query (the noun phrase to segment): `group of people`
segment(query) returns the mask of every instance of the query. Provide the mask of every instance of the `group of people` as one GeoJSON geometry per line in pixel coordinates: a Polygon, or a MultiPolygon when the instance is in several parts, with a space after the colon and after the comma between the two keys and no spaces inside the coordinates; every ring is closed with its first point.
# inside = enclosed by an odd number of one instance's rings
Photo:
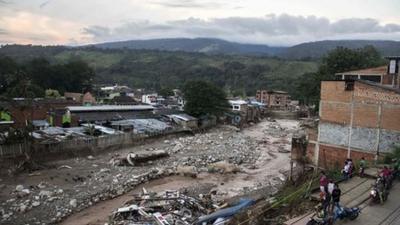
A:
{"type": "Polygon", "coordinates": [[[321,176],[319,181],[320,187],[320,197],[324,214],[324,218],[327,215],[332,215],[334,210],[335,206],[339,207],[340,198],[341,194],[341,191],[338,184],[333,181],[332,179],[328,179],[324,171],[321,171],[321,176]]]}

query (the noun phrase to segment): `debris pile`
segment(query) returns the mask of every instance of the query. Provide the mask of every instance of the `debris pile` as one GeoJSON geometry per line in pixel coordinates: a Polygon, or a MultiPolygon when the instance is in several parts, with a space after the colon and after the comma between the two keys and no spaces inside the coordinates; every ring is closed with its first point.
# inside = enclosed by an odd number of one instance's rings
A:
{"type": "Polygon", "coordinates": [[[250,199],[241,199],[238,205],[228,208],[221,209],[227,206],[227,204],[222,204],[221,208],[212,199],[211,194],[206,195],[202,195],[198,198],[188,196],[175,190],[167,191],[160,195],[148,192],[143,188],[142,194],[135,196],[122,207],[113,212],[110,218],[111,225],[140,225],[144,224],[149,225],[163,225],[208,224],[223,224],[228,221],[235,214],[239,211],[253,204],[255,202],[250,199]]]}

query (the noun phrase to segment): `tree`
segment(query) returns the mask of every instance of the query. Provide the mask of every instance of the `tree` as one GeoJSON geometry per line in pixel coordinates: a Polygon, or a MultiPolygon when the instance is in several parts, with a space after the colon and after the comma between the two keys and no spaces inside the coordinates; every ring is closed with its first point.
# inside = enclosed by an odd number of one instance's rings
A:
{"type": "Polygon", "coordinates": [[[174,94],[173,90],[169,88],[162,88],[159,92],[160,95],[164,97],[173,96],[174,94]]]}
{"type": "Polygon", "coordinates": [[[367,46],[360,49],[352,49],[341,47],[339,47],[331,51],[323,58],[321,63],[317,72],[313,73],[306,73],[302,75],[297,83],[296,94],[299,99],[305,104],[318,106],[320,95],[320,84],[322,80],[326,80],[335,79],[335,74],[341,72],[379,66],[384,64],[384,61],[377,50],[372,46],[367,46]]]}
{"type": "Polygon", "coordinates": [[[185,101],[185,111],[189,114],[194,116],[209,115],[220,115],[228,109],[229,105],[227,101],[225,92],[220,88],[209,82],[203,81],[188,81],[184,86],[183,90],[185,101]]]}
{"type": "Polygon", "coordinates": [[[58,90],[51,89],[47,89],[45,92],[45,97],[48,98],[60,98],[61,96],[59,92],[58,91],[58,90]]]}

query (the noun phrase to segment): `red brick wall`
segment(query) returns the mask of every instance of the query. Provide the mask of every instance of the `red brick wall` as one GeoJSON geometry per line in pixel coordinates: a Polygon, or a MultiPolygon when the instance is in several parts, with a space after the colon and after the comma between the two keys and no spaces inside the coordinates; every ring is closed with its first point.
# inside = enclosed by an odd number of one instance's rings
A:
{"type": "Polygon", "coordinates": [[[352,92],[350,91],[345,91],[345,82],[335,81],[325,81],[321,82],[321,100],[324,101],[348,102],[352,101],[351,100],[352,92]]]}
{"type": "MultiPolygon", "coordinates": [[[[330,146],[328,146],[321,144],[320,143],[319,153],[319,166],[324,168],[331,169],[340,169],[344,166],[344,162],[347,158],[348,149],[330,146]]],[[[354,162],[358,162],[363,156],[367,161],[373,162],[375,158],[375,154],[373,153],[364,152],[353,150],[351,150],[350,157],[354,162]]]]}
{"type": "Polygon", "coordinates": [[[400,131],[400,105],[396,106],[384,105],[382,107],[381,127],[381,128],[385,129],[392,130],[400,131]]]}
{"type": "Polygon", "coordinates": [[[350,105],[346,103],[342,104],[343,103],[329,102],[322,102],[321,105],[321,121],[323,121],[341,124],[349,124],[350,122],[350,105]]]}
{"type": "Polygon", "coordinates": [[[377,105],[358,104],[354,104],[353,113],[353,126],[360,127],[376,128],[378,125],[378,116],[379,106],[377,105]]]}

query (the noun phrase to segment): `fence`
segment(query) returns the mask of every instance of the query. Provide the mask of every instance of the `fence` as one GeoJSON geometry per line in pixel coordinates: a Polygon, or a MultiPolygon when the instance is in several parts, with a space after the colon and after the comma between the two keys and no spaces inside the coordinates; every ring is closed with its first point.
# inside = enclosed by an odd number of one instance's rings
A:
{"type": "Polygon", "coordinates": [[[176,129],[164,131],[156,132],[150,132],[141,134],[131,133],[126,133],[104,136],[95,137],[80,139],[63,140],[63,141],[57,143],[43,144],[36,143],[31,145],[26,143],[22,143],[10,145],[0,145],[0,158],[15,158],[23,155],[27,152],[31,153],[29,154],[39,155],[55,153],[60,153],[77,152],[85,150],[96,151],[101,151],[113,147],[118,147],[120,148],[130,146],[150,138],[190,131],[186,129],[176,128],[176,129]]]}

